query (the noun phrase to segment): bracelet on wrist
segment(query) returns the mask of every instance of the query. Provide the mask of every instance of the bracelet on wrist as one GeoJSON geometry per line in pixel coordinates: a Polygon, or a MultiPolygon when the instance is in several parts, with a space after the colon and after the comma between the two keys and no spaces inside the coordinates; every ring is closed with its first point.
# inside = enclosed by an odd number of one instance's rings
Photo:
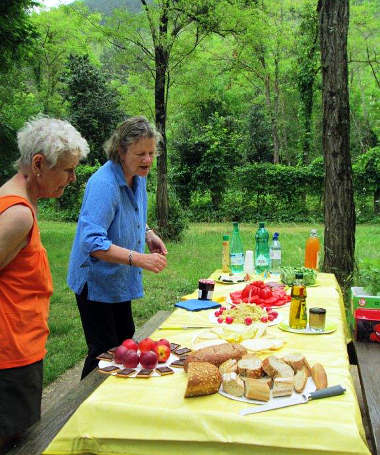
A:
{"type": "Polygon", "coordinates": [[[133,252],[131,251],[129,252],[128,261],[130,266],[133,266],[133,252]]]}

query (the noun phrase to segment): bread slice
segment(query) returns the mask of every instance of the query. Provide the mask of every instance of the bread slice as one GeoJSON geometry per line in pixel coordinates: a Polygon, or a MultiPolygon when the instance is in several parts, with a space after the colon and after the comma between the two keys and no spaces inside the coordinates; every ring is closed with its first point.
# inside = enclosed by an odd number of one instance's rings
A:
{"type": "Polygon", "coordinates": [[[244,393],[245,388],[243,380],[235,373],[237,372],[229,372],[231,373],[227,373],[223,374],[222,379],[222,386],[224,391],[229,394],[237,397],[241,397],[244,393]]]}
{"type": "Polygon", "coordinates": [[[219,371],[221,374],[222,375],[226,373],[237,372],[238,367],[237,364],[237,360],[235,359],[228,359],[219,366],[219,371]]]}
{"type": "Polygon", "coordinates": [[[254,378],[259,378],[262,376],[263,372],[262,366],[262,362],[256,355],[252,354],[247,354],[242,357],[237,363],[238,368],[238,372],[241,376],[245,377],[254,378]]]}
{"type": "Polygon", "coordinates": [[[307,360],[303,354],[299,353],[294,353],[292,354],[288,354],[281,358],[281,360],[282,360],[292,367],[295,373],[304,367],[306,367],[306,371],[308,376],[311,376],[311,369],[309,364],[307,360]]]}
{"type": "Polygon", "coordinates": [[[187,371],[188,365],[193,362],[207,362],[212,364],[218,367],[224,362],[229,359],[234,359],[239,360],[243,355],[247,354],[247,350],[238,344],[227,343],[208,347],[192,352],[187,358],[184,367],[185,371],[187,371]]]}
{"type": "Polygon", "coordinates": [[[314,364],[311,370],[311,374],[317,390],[319,390],[327,387],[328,385],[327,375],[325,370],[323,366],[319,363],[315,363],[317,364],[314,364]]]}
{"type": "Polygon", "coordinates": [[[297,393],[301,393],[304,389],[306,385],[308,378],[307,368],[304,365],[302,368],[297,371],[294,377],[294,388],[297,393]]]}
{"type": "Polygon", "coordinates": [[[270,389],[268,384],[258,379],[246,378],[245,383],[245,398],[252,399],[262,401],[270,401],[270,389]]]}
{"type": "Polygon", "coordinates": [[[282,378],[288,378],[294,376],[294,370],[286,363],[278,358],[274,356],[269,356],[263,360],[262,365],[264,372],[273,378],[281,377],[282,378]]]}
{"type": "Polygon", "coordinates": [[[278,378],[274,378],[274,380],[272,392],[272,397],[274,397],[287,396],[292,394],[294,389],[294,378],[292,377],[276,377],[278,378]]]}
{"type": "Polygon", "coordinates": [[[257,380],[262,382],[268,385],[270,389],[271,387],[272,389],[273,384],[273,380],[270,376],[266,376],[266,375],[264,376],[257,379],[257,380]]]}
{"type": "Polygon", "coordinates": [[[185,393],[185,397],[192,397],[212,394],[218,391],[222,381],[222,378],[217,367],[216,366],[206,362],[191,362],[188,367],[188,381],[185,393]]]}

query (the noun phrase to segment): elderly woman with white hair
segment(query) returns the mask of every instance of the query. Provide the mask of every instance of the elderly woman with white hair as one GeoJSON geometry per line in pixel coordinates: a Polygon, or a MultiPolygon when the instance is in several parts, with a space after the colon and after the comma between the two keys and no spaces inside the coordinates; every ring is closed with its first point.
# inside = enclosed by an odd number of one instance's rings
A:
{"type": "Polygon", "coordinates": [[[23,432],[40,418],[42,387],[42,363],[46,352],[45,345],[49,331],[47,323],[50,297],[52,293],[52,281],[46,252],[41,243],[37,219],[37,201],[41,198],[56,198],[62,195],[66,186],[75,180],[75,169],[80,159],[85,158],[89,151],[88,143],[71,124],[66,121],[44,117],[37,117],[26,124],[17,134],[20,157],[16,163],[17,173],[0,187],[0,386],[0,448],[23,432]]]}

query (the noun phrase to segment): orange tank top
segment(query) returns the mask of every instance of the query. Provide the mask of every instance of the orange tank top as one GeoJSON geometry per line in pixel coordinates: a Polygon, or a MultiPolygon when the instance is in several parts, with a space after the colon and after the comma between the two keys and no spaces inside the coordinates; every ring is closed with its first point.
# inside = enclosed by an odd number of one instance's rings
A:
{"type": "Polygon", "coordinates": [[[21,204],[29,207],[33,215],[33,224],[30,234],[29,242],[7,266],[0,271],[0,369],[12,368],[30,364],[42,359],[46,353],[45,345],[49,331],[47,323],[48,319],[49,301],[52,291],[52,280],[45,248],[41,245],[40,235],[36,218],[32,205],[25,199],[19,196],[11,195],[0,197],[0,214],[13,205],[21,204]]]}

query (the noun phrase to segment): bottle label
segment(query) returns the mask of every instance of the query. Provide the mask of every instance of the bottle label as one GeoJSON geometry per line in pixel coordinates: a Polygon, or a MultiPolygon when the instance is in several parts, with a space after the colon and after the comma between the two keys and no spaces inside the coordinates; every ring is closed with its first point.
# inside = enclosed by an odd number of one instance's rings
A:
{"type": "Polygon", "coordinates": [[[230,258],[230,262],[231,266],[238,265],[243,265],[244,263],[244,253],[231,253],[230,258]]]}
{"type": "Polygon", "coordinates": [[[256,265],[259,266],[266,266],[268,265],[268,261],[266,257],[262,255],[260,256],[258,256],[256,260],[256,265]]]}
{"type": "Polygon", "coordinates": [[[270,258],[273,260],[281,260],[281,250],[270,250],[270,258]]]}

